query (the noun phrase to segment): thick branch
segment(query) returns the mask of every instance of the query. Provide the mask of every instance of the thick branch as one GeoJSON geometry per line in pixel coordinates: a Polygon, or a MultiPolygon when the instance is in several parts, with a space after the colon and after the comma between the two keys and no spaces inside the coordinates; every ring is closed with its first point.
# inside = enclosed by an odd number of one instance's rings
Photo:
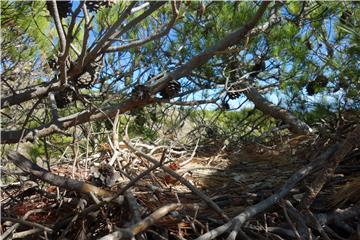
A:
{"type": "Polygon", "coordinates": [[[252,87],[248,87],[247,85],[242,83],[240,86],[247,90],[243,92],[246,97],[255,104],[256,108],[264,113],[269,115],[277,119],[281,119],[285,123],[289,125],[292,132],[300,134],[308,134],[312,132],[312,129],[304,122],[300,120],[293,115],[285,109],[279,107],[270,102],[261,95],[256,89],[252,87]]]}
{"type": "Polygon", "coordinates": [[[195,56],[187,63],[174,70],[174,71],[166,74],[158,81],[153,84],[152,89],[154,93],[159,91],[172,79],[179,79],[191,73],[192,70],[201,66],[206,63],[214,56],[219,52],[226,50],[229,47],[240,42],[256,25],[264,14],[267,7],[270,3],[269,1],[263,1],[260,7],[253,18],[247,23],[242,27],[229,34],[212,47],[196,56],[195,56]]]}
{"type": "Polygon", "coordinates": [[[1,108],[4,108],[9,107],[13,105],[19,104],[32,99],[37,98],[44,96],[46,96],[49,92],[54,91],[60,90],[60,83],[45,83],[41,86],[36,86],[26,90],[25,92],[20,93],[9,96],[2,99],[1,100],[1,108]]]}
{"type": "Polygon", "coordinates": [[[195,240],[207,240],[214,239],[218,236],[229,230],[234,226],[240,226],[246,222],[250,218],[264,211],[272,206],[278,202],[289,193],[290,190],[295,187],[297,183],[316,169],[338,149],[338,145],[335,145],[329,149],[317,158],[312,160],[309,164],[293,174],[283,186],[279,191],[262,201],[254,205],[247,208],[241,213],[235,217],[229,222],[214,229],[204,234],[195,240]]]}
{"type": "Polygon", "coordinates": [[[57,4],[55,0],[52,0],[51,3],[52,8],[53,12],[53,16],[55,24],[56,29],[59,37],[60,47],[61,54],[63,54],[65,50],[66,43],[65,36],[63,28],[61,24],[61,22],[58,11],[57,4]]]}
{"type": "Polygon", "coordinates": [[[25,157],[17,152],[12,152],[8,155],[8,159],[12,162],[18,167],[25,172],[42,180],[56,186],[70,190],[84,193],[88,193],[92,192],[100,196],[111,196],[112,193],[100,188],[84,182],[68,178],[54,174],[42,168],[25,157]]]}
{"type": "Polygon", "coordinates": [[[346,139],[341,145],[341,147],[334,153],[332,157],[326,164],[324,168],[317,176],[310,186],[306,192],[305,196],[301,202],[301,208],[305,209],[309,209],[309,208],[319,193],[330,177],[332,177],[338,165],[355,146],[358,145],[358,140],[360,137],[360,124],[354,130],[348,134],[346,139]]]}
{"type": "MultiPolygon", "coordinates": [[[[241,28],[229,34],[217,44],[208,50],[194,57],[187,63],[172,72],[167,74],[158,81],[152,86],[150,86],[150,92],[156,93],[171,79],[177,79],[187,75],[195,68],[199,67],[208,61],[208,60],[219,52],[224,50],[228,47],[241,41],[254,27],[264,13],[269,2],[263,2],[254,17],[246,24],[241,28]]],[[[64,130],[70,127],[90,121],[100,120],[115,116],[117,111],[123,113],[136,107],[144,106],[153,102],[154,101],[134,101],[130,99],[122,104],[112,107],[95,111],[86,111],[60,119],[56,126],[60,129],[64,130]]],[[[25,131],[24,140],[31,140],[35,138],[49,135],[55,132],[56,128],[51,128],[52,124],[48,124],[36,129],[28,129],[25,131]]],[[[22,130],[17,130],[13,131],[1,131],[2,143],[15,143],[19,141],[22,130]]],[[[17,95],[17,96],[21,97],[22,101],[16,100],[15,96],[11,96],[11,100],[17,103],[29,100],[28,92],[17,95]]],[[[44,87],[40,90],[34,89],[37,96],[47,94],[50,87],[44,87]]],[[[143,14],[124,27],[124,31],[128,31],[128,26],[134,26],[143,14]]],[[[5,99],[8,107],[12,104],[9,104],[10,99],[5,99]]],[[[52,88],[55,88],[55,86],[59,86],[55,83],[52,88]]],[[[31,94],[35,95],[32,91],[31,94]]],[[[153,12],[156,9],[152,9],[153,12]]]]}
{"type": "Polygon", "coordinates": [[[152,100],[142,101],[136,101],[130,99],[122,104],[111,107],[105,109],[99,110],[90,111],[88,110],[65,117],[59,118],[55,125],[54,123],[47,124],[35,129],[25,129],[24,133],[23,130],[5,131],[1,131],[1,144],[16,143],[20,141],[20,139],[24,141],[30,141],[35,139],[41,137],[47,136],[61,130],[65,130],[73,126],[91,121],[108,119],[114,117],[118,110],[120,114],[121,114],[130,110],[137,107],[141,107],[146,105],[152,103],[152,100]]]}

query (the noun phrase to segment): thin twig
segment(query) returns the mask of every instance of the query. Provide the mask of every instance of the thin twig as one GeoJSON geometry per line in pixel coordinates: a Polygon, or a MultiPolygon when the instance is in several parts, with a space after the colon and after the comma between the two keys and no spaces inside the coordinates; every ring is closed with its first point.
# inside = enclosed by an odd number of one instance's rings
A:
{"type": "Polygon", "coordinates": [[[2,221],[9,221],[21,224],[22,225],[24,225],[41,229],[44,231],[52,233],[53,231],[54,230],[50,228],[40,224],[32,222],[27,221],[23,219],[20,219],[8,217],[2,217],[2,221]]]}
{"type": "Polygon", "coordinates": [[[56,0],[51,0],[53,1],[49,2],[51,5],[53,13],[53,17],[55,22],[55,26],[59,37],[60,47],[60,51],[62,55],[65,52],[66,40],[63,27],[62,28],[61,20],[59,16],[56,0]]]}
{"type": "Polygon", "coordinates": [[[112,52],[123,51],[127,49],[140,46],[145,44],[146,43],[162,37],[169,33],[169,32],[175,23],[179,13],[177,8],[176,5],[175,1],[172,1],[172,12],[173,16],[170,21],[166,26],[162,26],[158,29],[162,29],[164,30],[160,31],[155,30],[155,34],[149,36],[143,39],[135,41],[133,41],[125,45],[120,46],[116,47],[110,47],[105,50],[105,52],[112,52]]]}
{"type": "Polygon", "coordinates": [[[293,187],[306,176],[312,172],[318,167],[320,166],[322,162],[334,153],[338,146],[336,145],[329,149],[317,158],[312,161],[306,166],[302,168],[293,174],[283,186],[283,187],[274,194],[262,201],[252,206],[248,207],[241,213],[225,224],[218,227],[204,234],[195,240],[208,240],[213,239],[222,234],[230,229],[234,226],[241,225],[245,223],[249,218],[254,216],[259,213],[264,211],[275,204],[288,194],[293,187]]]}
{"type": "Polygon", "coordinates": [[[172,203],[174,204],[169,204],[162,207],[158,209],[151,214],[149,216],[128,228],[119,230],[105,236],[99,239],[100,240],[121,239],[125,236],[127,236],[130,232],[130,236],[134,236],[142,232],[155,223],[160,219],[169,213],[173,211],[181,209],[185,207],[194,207],[194,205],[187,204],[187,205],[176,203],[172,203]]]}
{"type": "Polygon", "coordinates": [[[290,226],[294,233],[296,237],[296,239],[301,240],[302,240],[302,239],[294,224],[291,220],[291,219],[288,214],[287,211],[286,204],[285,206],[284,200],[283,202],[280,206],[282,207],[284,214],[285,217],[290,226]]]}
{"type": "MultiPolygon", "coordinates": [[[[187,187],[194,193],[199,196],[202,200],[208,204],[208,206],[215,210],[220,216],[226,220],[230,220],[229,219],[223,212],[219,206],[207,196],[187,180],[178,174],[170,168],[166,166],[161,166],[162,169],[187,187]]],[[[128,147],[135,154],[142,157],[146,159],[154,164],[159,164],[159,162],[155,159],[148,155],[136,149],[130,144],[129,139],[127,132],[128,125],[126,126],[125,135],[124,139],[125,138],[124,142],[128,147]]]]}
{"type": "MultiPolygon", "coordinates": [[[[0,237],[0,239],[5,239],[14,231],[20,226],[20,223],[15,223],[15,224],[6,230],[0,237]]],[[[26,220],[31,214],[36,213],[44,212],[44,210],[42,209],[33,209],[35,210],[31,210],[26,213],[25,214],[22,218],[24,220],[26,220]]]]}

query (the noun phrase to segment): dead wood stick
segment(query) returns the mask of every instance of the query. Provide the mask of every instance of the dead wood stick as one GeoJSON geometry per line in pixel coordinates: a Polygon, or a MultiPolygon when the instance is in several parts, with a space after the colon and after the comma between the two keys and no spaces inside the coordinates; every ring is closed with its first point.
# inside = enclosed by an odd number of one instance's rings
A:
{"type": "Polygon", "coordinates": [[[3,217],[2,220],[5,221],[9,221],[21,224],[22,225],[24,225],[41,229],[44,231],[52,233],[53,231],[54,230],[50,228],[40,224],[31,222],[21,219],[14,218],[8,217],[3,217]]]}
{"type": "Polygon", "coordinates": [[[32,229],[26,230],[21,232],[17,232],[12,235],[12,239],[27,239],[26,237],[30,236],[31,235],[36,234],[40,232],[43,232],[43,230],[38,228],[34,228],[32,229]]]}
{"type": "Polygon", "coordinates": [[[130,236],[134,236],[139,233],[140,233],[148,228],[158,221],[161,218],[173,211],[181,209],[187,206],[193,207],[192,206],[194,205],[186,205],[178,203],[172,203],[174,204],[169,204],[162,207],[158,209],[151,214],[149,216],[128,228],[115,231],[99,239],[100,240],[105,240],[129,238],[129,234],[130,236]]]}
{"type": "Polygon", "coordinates": [[[289,212],[293,219],[295,219],[296,223],[297,224],[293,224],[291,221],[289,216],[286,218],[289,218],[288,221],[291,227],[292,228],[297,239],[301,240],[304,239],[311,239],[312,237],[313,236],[309,236],[309,233],[308,228],[306,224],[306,220],[304,216],[294,207],[290,201],[286,200],[283,202],[284,215],[286,216],[287,212],[289,212]],[[296,225],[300,231],[300,234],[297,230],[295,226],[296,225]]]}
{"type": "Polygon", "coordinates": [[[278,202],[287,195],[290,190],[295,187],[297,183],[320,166],[321,166],[322,162],[327,159],[337,150],[338,146],[339,145],[335,144],[322,154],[307,165],[299,170],[293,174],[283,186],[283,187],[274,194],[262,201],[254,205],[247,208],[241,213],[225,224],[218,227],[200,236],[195,240],[208,240],[213,239],[217,237],[225,232],[233,229],[237,225],[241,225],[245,223],[248,219],[264,211],[272,206],[278,202]]]}
{"type": "Polygon", "coordinates": [[[354,147],[358,144],[358,140],[360,137],[360,124],[354,130],[348,134],[345,140],[333,155],[329,159],[326,163],[324,167],[311,184],[301,202],[300,208],[305,210],[309,208],[313,202],[320,191],[328,180],[334,173],[336,169],[339,164],[354,147]]]}
{"type": "Polygon", "coordinates": [[[282,207],[284,214],[285,218],[289,224],[297,240],[303,240],[303,239],[300,235],[295,225],[292,221],[288,213],[287,208],[285,204],[286,203],[282,203],[280,206],[282,207]]]}
{"type": "Polygon", "coordinates": [[[321,239],[330,240],[329,236],[328,236],[323,227],[324,226],[321,226],[318,220],[314,215],[309,209],[306,209],[305,212],[306,216],[308,219],[307,224],[310,225],[311,223],[311,227],[319,232],[322,237],[323,238],[321,239]]]}
{"type": "Polygon", "coordinates": [[[337,209],[332,212],[327,213],[323,213],[315,214],[317,219],[318,219],[320,224],[322,225],[329,224],[333,224],[337,222],[338,221],[345,221],[351,218],[353,218],[357,216],[360,216],[360,206],[354,205],[354,206],[344,209],[337,209]]]}
{"type": "MultiPolygon", "coordinates": [[[[213,209],[223,218],[228,221],[229,221],[229,219],[227,215],[225,215],[219,206],[207,196],[188,181],[170,168],[166,166],[161,166],[162,169],[170,175],[175,178],[181,183],[185,185],[187,187],[194,193],[200,197],[207,205],[213,209]]],[[[129,140],[127,133],[127,127],[126,127],[124,143],[128,146],[128,148],[132,151],[138,156],[142,157],[156,165],[159,164],[159,161],[148,155],[136,149],[130,144],[128,140],[129,140]]]]}
{"type": "Polygon", "coordinates": [[[242,225],[236,225],[232,231],[228,236],[226,240],[236,240],[239,233],[240,237],[241,236],[240,238],[246,240],[251,240],[251,239],[246,233],[242,231],[241,226],[242,225]]]}
{"type": "MultiPolygon", "coordinates": [[[[10,227],[0,236],[0,240],[6,239],[8,236],[20,226],[20,223],[15,223],[14,225],[10,227]]],[[[26,213],[25,214],[22,218],[24,220],[26,220],[31,214],[35,213],[44,212],[44,210],[42,209],[33,209],[35,210],[31,210],[26,213]]]]}
{"type": "MultiPolygon", "coordinates": [[[[151,167],[134,178],[124,187],[122,188],[112,196],[109,198],[104,199],[101,202],[91,205],[83,210],[83,211],[75,215],[76,216],[71,216],[64,220],[64,222],[73,221],[71,220],[79,217],[83,217],[90,213],[95,211],[109,202],[115,202],[118,200],[119,196],[123,195],[124,193],[138,181],[142,178],[147,175],[152,171],[157,168],[163,163],[160,160],[159,164],[155,165],[151,167]]],[[[121,236],[123,237],[127,236],[131,236],[127,233],[123,232],[121,236]]],[[[119,239],[120,237],[116,238],[113,239],[119,239]]],[[[120,235],[120,232],[116,233],[120,235]]],[[[165,153],[164,151],[163,156],[165,153]]]]}
{"type": "Polygon", "coordinates": [[[12,162],[18,167],[25,172],[39,179],[59,187],[83,193],[89,193],[91,192],[99,196],[106,197],[110,196],[114,193],[112,193],[103,189],[84,182],[78,180],[72,179],[54,174],[42,168],[25,157],[21,154],[17,152],[12,152],[8,154],[8,159],[12,162]]]}
{"type": "MultiPolygon", "coordinates": [[[[169,204],[162,207],[158,209],[151,214],[147,217],[139,222],[130,227],[132,233],[135,235],[145,230],[156,222],[161,218],[173,211],[181,209],[186,206],[182,205],[184,204],[176,203],[172,203],[174,204],[169,204]]],[[[189,205],[187,206],[191,206],[193,205],[189,205]]]]}

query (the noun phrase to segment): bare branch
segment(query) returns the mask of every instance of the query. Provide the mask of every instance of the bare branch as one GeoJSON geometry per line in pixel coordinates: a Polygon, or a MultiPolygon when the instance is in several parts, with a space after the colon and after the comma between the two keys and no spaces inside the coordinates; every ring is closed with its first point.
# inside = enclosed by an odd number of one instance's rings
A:
{"type": "Polygon", "coordinates": [[[241,213],[225,224],[218,227],[204,234],[195,240],[208,240],[213,239],[220,235],[229,230],[234,226],[240,226],[246,222],[250,218],[264,211],[278,202],[289,193],[290,190],[295,187],[297,183],[316,169],[328,158],[335,152],[339,145],[334,145],[321,155],[317,158],[312,160],[308,165],[302,168],[293,174],[283,186],[279,191],[262,201],[254,205],[247,208],[241,213]]]}
{"type": "Polygon", "coordinates": [[[82,66],[84,65],[84,61],[87,48],[87,44],[89,36],[89,35],[91,28],[91,21],[93,18],[90,19],[88,11],[86,6],[84,3],[83,7],[83,11],[85,18],[85,24],[83,40],[82,48],[81,53],[79,58],[82,66]]]}
{"type": "Polygon", "coordinates": [[[358,144],[358,140],[360,137],[360,124],[354,130],[349,133],[339,149],[334,153],[332,157],[326,164],[322,170],[311,184],[301,202],[301,208],[305,209],[309,209],[316,197],[330,177],[333,175],[338,165],[353,148],[358,144]]]}
{"type": "MultiPolygon", "coordinates": [[[[143,13],[131,21],[120,29],[116,29],[122,24],[122,21],[117,24],[117,23],[114,24],[100,41],[96,45],[93,50],[89,53],[89,57],[90,59],[97,55],[98,53],[103,51],[107,49],[111,44],[111,43],[112,42],[108,40],[115,38],[128,31],[139,23],[144,19],[150,15],[155,11],[165,4],[165,2],[154,2],[151,4],[149,9],[148,9],[143,13]]],[[[124,14],[128,14],[130,13],[124,12],[124,14]]],[[[89,61],[87,58],[85,62],[89,61]]]]}
{"type": "Polygon", "coordinates": [[[247,89],[244,94],[248,99],[254,103],[256,108],[263,112],[264,114],[268,114],[276,119],[280,119],[290,126],[290,130],[295,133],[302,134],[308,134],[314,131],[304,122],[300,120],[293,115],[287,110],[273,104],[263,97],[261,95],[255,88],[251,87],[244,83],[239,83],[240,87],[247,89]]]}
{"type": "MultiPolygon", "coordinates": [[[[242,40],[256,24],[264,13],[269,2],[264,1],[261,5],[254,17],[246,24],[241,28],[231,33],[225,37],[217,44],[208,50],[194,57],[187,63],[172,72],[166,74],[152,85],[149,90],[150,92],[155,93],[159,91],[170,79],[177,79],[186,75],[192,71],[195,68],[199,67],[220,51],[224,51],[228,47],[242,40]]],[[[73,126],[90,121],[100,120],[109,117],[114,117],[118,111],[121,114],[135,107],[145,106],[154,102],[154,99],[147,99],[143,101],[134,101],[131,98],[121,104],[96,111],[95,110],[91,111],[88,110],[60,119],[57,127],[61,129],[66,129],[73,126]]],[[[18,104],[19,98],[23,99],[29,99],[28,93],[38,96],[47,94],[49,89],[55,89],[60,87],[55,83],[52,87],[48,86],[40,89],[34,89],[34,92],[26,92],[19,94],[17,100],[13,95],[5,99],[6,106],[10,106],[10,99],[18,104]]],[[[35,136],[46,136],[53,133],[56,129],[51,128],[52,124],[48,124],[37,129],[30,129],[26,130],[24,139],[29,140],[34,139],[35,136]]],[[[161,6],[163,4],[154,4],[151,8],[132,21],[121,30],[119,34],[128,31],[130,27],[134,26],[140,21],[161,6]]],[[[20,133],[18,129],[14,131],[2,131],[1,135],[3,142],[1,143],[12,143],[17,142],[20,138],[20,133]]],[[[73,75],[77,71],[74,67],[73,75]]],[[[88,58],[92,58],[89,53],[88,58]]],[[[126,17],[129,14],[125,14],[126,17]]]]}
{"type": "Polygon", "coordinates": [[[31,222],[21,219],[12,218],[8,217],[2,217],[2,221],[9,221],[17,223],[24,225],[41,229],[44,231],[52,233],[54,231],[51,228],[44,226],[40,224],[31,222]]]}
{"type": "Polygon", "coordinates": [[[66,41],[66,40],[63,27],[62,28],[61,20],[59,16],[56,0],[52,0],[50,3],[52,8],[54,21],[55,21],[55,25],[59,38],[60,46],[60,50],[61,54],[59,55],[63,55],[65,51],[66,41]]]}
{"type": "Polygon", "coordinates": [[[133,236],[142,232],[151,226],[155,223],[160,219],[169,213],[176,210],[179,210],[185,207],[194,207],[194,205],[190,205],[190,204],[185,205],[178,203],[177,204],[173,203],[174,204],[169,204],[162,207],[158,209],[151,214],[147,217],[139,222],[128,228],[119,230],[100,238],[100,240],[124,239],[130,238],[133,236]]]}
{"type": "Polygon", "coordinates": [[[172,2],[173,17],[171,19],[169,23],[165,26],[159,27],[164,30],[157,30],[155,34],[149,36],[143,39],[135,41],[133,41],[128,44],[116,47],[110,47],[103,52],[111,52],[122,51],[128,49],[132,47],[137,47],[142,45],[146,43],[162,37],[168,34],[170,30],[173,26],[175,23],[178,16],[178,10],[176,6],[175,2],[172,2]]]}
{"type": "MultiPolygon", "coordinates": [[[[0,239],[5,239],[14,231],[20,226],[20,223],[15,223],[15,224],[7,229],[0,237],[0,239]]],[[[36,210],[31,210],[26,213],[22,218],[22,220],[26,220],[30,215],[35,213],[44,212],[44,210],[42,209],[34,209],[36,210]]]]}
{"type": "Polygon", "coordinates": [[[131,2],[130,4],[124,11],[118,19],[104,34],[99,41],[94,44],[96,44],[92,50],[89,54],[94,55],[91,57],[95,59],[95,58],[99,49],[101,49],[115,31],[122,25],[124,21],[130,14],[133,7],[135,6],[136,2],[134,1],[135,2],[131,2]]]}
{"type": "Polygon", "coordinates": [[[47,82],[43,84],[41,85],[43,86],[36,86],[32,87],[21,93],[11,95],[11,96],[6,97],[2,98],[0,102],[1,104],[1,108],[5,108],[8,107],[28,101],[35,98],[38,98],[47,94],[51,91],[56,91],[61,89],[60,84],[58,83],[47,82]]]}
{"type": "Polygon", "coordinates": [[[241,41],[256,25],[264,13],[266,9],[270,2],[264,0],[254,16],[242,27],[229,34],[212,47],[205,51],[194,57],[185,64],[179,67],[173,71],[164,75],[158,82],[152,83],[151,87],[154,93],[160,91],[171,79],[176,80],[190,74],[192,70],[199,67],[207,62],[214,56],[219,52],[223,51],[227,48],[241,41]]]}
{"type": "Polygon", "coordinates": [[[67,73],[66,62],[69,55],[69,51],[72,45],[73,38],[73,34],[72,32],[76,22],[76,18],[80,12],[81,8],[84,3],[85,2],[80,2],[80,4],[72,15],[72,17],[68,30],[65,42],[65,46],[63,46],[61,53],[59,57],[60,78],[61,85],[66,85],[67,83],[67,73]]]}
{"type": "Polygon", "coordinates": [[[110,196],[113,194],[110,192],[105,190],[87,183],[57,175],[47,171],[31,161],[19,153],[17,152],[12,152],[8,155],[8,159],[14,163],[18,167],[25,172],[30,174],[35,177],[47,182],[53,185],[67,189],[77,191],[77,192],[88,193],[92,192],[100,196],[110,196]]]}
{"type": "MultiPolygon", "coordinates": [[[[180,182],[190,189],[193,192],[201,198],[204,202],[208,204],[208,206],[215,210],[221,217],[227,220],[229,219],[223,212],[219,206],[207,196],[202,192],[194,186],[187,180],[178,174],[170,168],[166,166],[161,166],[162,169],[170,175],[175,178],[180,182]]],[[[146,159],[152,163],[156,165],[160,163],[155,159],[148,155],[138,150],[129,143],[129,139],[127,135],[127,130],[124,142],[128,147],[131,151],[132,151],[137,155],[142,157],[146,159]]]]}

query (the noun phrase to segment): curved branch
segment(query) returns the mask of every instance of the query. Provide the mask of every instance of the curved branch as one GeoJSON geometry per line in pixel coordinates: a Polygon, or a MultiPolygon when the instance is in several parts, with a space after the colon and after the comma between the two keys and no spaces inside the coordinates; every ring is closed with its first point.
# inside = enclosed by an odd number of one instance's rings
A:
{"type": "Polygon", "coordinates": [[[292,132],[299,134],[308,134],[314,131],[306,124],[306,123],[300,120],[293,115],[285,109],[279,107],[270,102],[266,99],[254,88],[250,87],[241,82],[240,87],[246,89],[243,93],[248,99],[254,103],[256,108],[264,113],[273,117],[276,119],[281,119],[285,123],[289,125],[292,132]]]}
{"type": "Polygon", "coordinates": [[[21,130],[0,131],[1,144],[5,144],[16,143],[20,141],[20,139],[24,141],[31,141],[37,138],[43,137],[58,132],[62,132],[70,127],[74,126],[91,121],[108,119],[116,116],[117,110],[121,114],[126,112],[134,108],[138,107],[142,107],[149,104],[153,103],[155,101],[152,99],[147,99],[142,101],[131,99],[129,99],[121,104],[109,107],[103,109],[93,110],[92,111],[88,110],[65,117],[57,119],[56,123],[51,123],[43,125],[37,128],[21,130]]]}
{"type": "Polygon", "coordinates": [[[110,47],[104,51],[102,51],[107,53],[121,51],[128,49],[132,47],[137,47],[142,45],[153,40],[158,39],[168,34],[171,29],[175,23],[178,16],[178,11],[174,2],[172,2],[173,12],[173,16],[169,23],[165,26],[160,27],[160,29],[163,29],[164,27],[164,30],[156,32],[156,33],[145,38],[140,40],[134,41],[128,44],[115,47],[110,47]]]}
{"type": "Polygon", "coordinates": [[[42,168],[25,157],[21,154],[17,152],[11,152],[8,156],[9,160],[22,170],[27,173],[53,185],[63,188],[79,192],[86,193],[94,193],[100,196],[110,196],[114,193],[112,193],[103,189],[84,182],[57,175],[50,172],[42,168]]]}
{"type": "MultiPolygon", "coordinates": [[[[149,92],[156,93],[172,79],[178,79],[187,75],[194,69],[202,65],[219,52],[241,41],[255,26],[261,18],[270,2],[264,1],[253,18],[249,22],[239,29],[229,34],[211,48],[194,57],[187,63],[174,70],[174,71],[166,74],[152,85],[149,86],[149,92]]],[[[154,102],[153,98],[140,101],[135,101],[131,98],[123,103],[115,106],[103,109],[91,111],[87,110],[58,120],[60,121],[55,125],[51,123],[36,129],[27,129],[25,132],[24,140],[32,140],[37,137],[41,137],[49,135],[55,132],[59,129],[63,130],[76,125],[91,121],[106,119],[108,117],[115,117],[118,110],[120,114],[137,107],[141,107],[154,102]]],[[[15,143],[19,141],[22,130],[17,130],[13,131],[1,131],[2,143],[15,143]]],[[[41,88],[41,92],[39,89],[34,89],[35,93],[27,92],[21,94],[22,101],[19,101],[17,97],[11,96],[12,100],[17,103],[22,102],[26,99],[31,99],[28,94],[38,95],[47,94],[50,88],[49,86],[41,88]]],[[[127,31],[128,26],[134,26],[141,18],[143,14],[124,27],[124,29],[120,32],[127,31]]],[[[59,87],[56,82],[52,88],[59,87]]],[[[146,13],[150,14],[150,8],[146,13]]],[[[7,100],[7,106],[9,106],[9,100],[7,100]]],[[[152,9],[153,12],[156,9],[152,9]]]]}
{"type": "Polygon", "coordinates": [[[283,187],[274,194],[262,201],[252,206],[248,207],[241,213],[225,224],[218,227],[200,236],[195,240],[207,240],[214,239],[218,236],[230,230],[234,227],[243,225],[248,219],[264,211],[272,206],[278,202],[289,193],[291,189],[295,187],[297,183],[316,169],[338,149],[339,145],[334,145],[321,155],[315,159],[314,159],[306,166],[302,168],[293,174],[283,186],[283,187]]]}
{"type": "Polygon", "coordinates": [[[201,66],[206,63],[214,56],[220,52],[224,51],[229,47],[240,42],[245,36],[251,32],[251,31],[256,25],[260,20],[264,13],[270,3],[269,1],[263,1],[261,4],[254,17],[249,21],[242,27],[229,34],[212,47],[209,49],[195,56],[191,59],[185,64],[179,67],[170,73],[166,73],[163,77],[151,85],[154,94],[159,91],[171,80],[176,80],[181,78],[190,74],[192,70],[201,66]]]}

